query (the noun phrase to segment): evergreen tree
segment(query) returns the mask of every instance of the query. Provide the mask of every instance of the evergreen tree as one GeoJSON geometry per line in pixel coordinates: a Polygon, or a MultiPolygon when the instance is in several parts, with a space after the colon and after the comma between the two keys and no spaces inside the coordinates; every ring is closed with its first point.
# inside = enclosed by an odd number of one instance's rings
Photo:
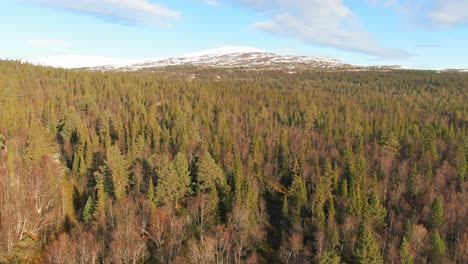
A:
{"type": "Polygon", "coordinates": [[[236,202],[240,202],[242,194],[242,190],[244,185],[244,179],[242,171],[242,162],[238,156],[234,164],[233,175],[233,186],[234,194],[236,201],[236,202]]]}
{"type": "Polygon", "coordinates": [[[327,239],[328,249],[331,250],[336,250],[338,247],[340,242],[339,231],[338,226],[336,220],[336,214],[333,199],[329,199],[331,200],[328,200],[328,208],[327,213],[328,211],[326,226],[326,232],[325,232],[327,239]]]}
{"type": "Polygon", "coordinates": [[[390,153],[396,157],[398,158],[401,147],[400,143],[395,135],[396,134],[392,131],[390,131],[387,137],[384,137],[382,141],[382,144],[385,150],[390,153]]]}
{"type": "Polygon", "coordinates": [[[400,248],[399,255],[400,253],[400,260],[401,264],[413,264],[413,256],[411,255],[409,245],[405,235],[402,241],[400,248]]]}
{"type": "Polygon", "coordinates": [[[108,193],[105,189],[105,175],[100,172],[101,171],[96,171],[94,174],[96,181],[97,197],[97,201],[94,212],[94,219],[99,220],[97,219],[101,220],[104,219],[106,214],[109,201],[108,193]]]}
{"type": "Polygon", "coordinates": [[[358,239],[355,250],[355,263],[362,264],[383,264],[383,259],[379,249],[379,245],[366,224],[362,223],[359,230],[358,239]]]}
{"type": "Polygon", "coordinates": [[[320,256],[317,263],[320,264],[340,264],[341,262],[340,256],[335,252],[333,251],[329,251],[331,252],[326,252],[320,256]]]}
{"type": "Polygon", "coordinates": [[[428,230],[432,230],[431,231],[439,229],[443,224],[444,220],[443,210],[441,202],[438,196],[433,201],[430,212],[428,221],[427,222],[427,226],[428,230]]]}
{"type": "Polygon", "coordinates": [[[417,170],[417,165],[415,162],[415,164],[412,171],[407,179],[406,183],[406,187],[407,193],[410,198],[415,198],[418,191],[417,180],[419,176],[418,169],[417,170]]]}
{"type": "Polygon", "coordinates": [[[92,196],[89,196],[85,205],[83,212],[83,220],[87,223],[88,223],[92,222],[94,218],[95,204],[94,200],[92,196]]]}
{"type": "Polygon", "coordinates": [[[381,202],[378,194],[377,194],[375,190],[371,196],[369,204],[369,215],[372,220],[377,227],[383,227],[385,223],[385,219],[387,212],[386,208],[384,206],[381,202]]]}
{"type": "Polygon", "coordinates": [[[126,197],[126,190],[128,183],[127,162],[125,158],[121,153],[119,147],[116,145],[111,145],[107,150],[105,163],[110,172],[112,180],[114,190],[115,198],[120,201],[122,198],[126,197]]]}
{"type": "Polygon", "coordinates": [[[155,190],[155,202],[159,205],[171,204],[174,205],[176,204],[178,198],[180,198],[178,191],[181,186],[178,186],[178,176],[176,171],[174,168],[173,163],[169,160],[167,156],[163,156],[160,161],[157,167],[157,173],[158,179],[157,186],[155,190]]]}
{"type": "Polygon", "coordinates": [[[147,197],[150,202],[155,203],[155,190],[153,181],[152,177],[150,177],[148,187],[147,193],[147,197]]]}
{"type": "Polygon", "coordinates": [[[191,193],[191,181],[189,167],[186,156],[182,152],[178,152],[174,158],[173,162],[175,171],[177,175],[176,186],[176,191],[175,195],[177,201],[184,197],[186,195],[191,193]]]}
{"type": "Polygon", "coordinates": [[[218,183],[225,186],[225,178],[224,173],[222,170],[215,162],[208,152],[206,152],[201,159],[198,165],[198,168],[196,180],[197,191],[198,193],[207,191],[211,191],[215,190],[217,182],[218,183]]]}
{"type": "Polygon", "coordinates": [[[434,230],[431,235],[431,239],[430,244],[431,242],[430,259],[430,263],[444,263],[446,260],[446,255],[447,249],[446,245],[444,241],[440,236],[438,230],[434,230]]]}

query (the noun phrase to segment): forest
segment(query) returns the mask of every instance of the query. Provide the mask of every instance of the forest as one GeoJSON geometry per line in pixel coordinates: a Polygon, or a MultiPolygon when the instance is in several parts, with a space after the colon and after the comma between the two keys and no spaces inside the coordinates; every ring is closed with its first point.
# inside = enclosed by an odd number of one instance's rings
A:
{"type": "Polygon", "coordinates": [[[355,263],[468,263],[468,182],[468,73],[406,70],[375,71],[301,70],[297,71],[176,67],[136,72],[102,72],[86,70],[69,70],[38,66],[12,61],[0,61],[0,263],[318,263],[322,264],[355,263]]]}

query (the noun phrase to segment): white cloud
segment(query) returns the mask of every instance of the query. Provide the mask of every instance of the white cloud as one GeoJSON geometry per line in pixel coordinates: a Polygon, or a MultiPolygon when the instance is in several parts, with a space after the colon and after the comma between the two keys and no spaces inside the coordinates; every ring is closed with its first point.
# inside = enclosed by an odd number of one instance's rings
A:
{"type": "Polygon", "coordinates": [[[404,17],[417,22],[430,22],[431,26],[441,27],[453,26],[461,24],[468,24],[468,0],[392,0],[365,0],[374,5],[378,5],[387,8],[394,8],[396,12],[404,17]]]}
{"type": "Polygon", "coordinates": [[[356,14],[346,6],[342,0],[234,0],[230,0],[265,13],[270,17],[268,20],[255,23],[252,27],[272,33],[289,36],[300,40],[308,44],[339,48],[340,49],[358,52],[382,58],[396,58],[407,57],[409,54],[401,50],[392,49],[381,47],[373,38],[362,26],[356,14]]]}
{"type": "Polygon", "coordinates": [[[207,4],[211,6],[218,6],[221,2],[221,0],[197,0],[197,1],[206,3],[207,4]]]}
{"type": "Polygon", "coordinates": [[[114,20],[121,23],[133,23],[158,24],[166,20],[179,18],[181,15],[180,11],[173,10],[151,2],[146,0],[75,0],[32,0],[36,3],[47,7],[60,8],[68,10],[82,12],[87,14],[94,15],[109,20],[114,20]]]}
{"type": "Polygon", "coordinates": [[[33,38],[35,39],[30,39],[25,42],[30,46],[31,46],[48,49],[50,50],[57,51],[63,50],[69,47],[70,45],[67,41],[56,39],[55,39],[33,38]]]}
{"type": "Polygon", "coordinates": [[[430,19],[437,23],[449,26],[459,24],[468,24],[468,0],[437,0],[433,8],[429,11],[428,15],[430,19]]]}

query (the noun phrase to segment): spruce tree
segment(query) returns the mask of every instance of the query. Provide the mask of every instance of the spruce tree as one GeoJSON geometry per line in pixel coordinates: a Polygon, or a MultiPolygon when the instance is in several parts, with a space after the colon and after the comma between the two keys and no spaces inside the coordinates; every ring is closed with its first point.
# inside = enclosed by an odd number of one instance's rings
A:
{"type": "Polygon", "coordinates": [[[433,201],[427,224],[428,230],[432,231],[438,229],[443,225],[444,219],[443,210],[441,202],[438,196],[433,201]]]}
{"type": "Polygon", "coordinates": [[[430,259],[429,259],[431,263],[444,263],[446,259],[446,255],[447,249],[446,245],[444,241],[440,236],[438,230],[434,230],[431,235],[431,239],[430,243],[431,245],[430,256],[429,254],[430,259]]]}
{"type": "Polygon", "coordinates": [[[148,187],[147,193],[147,197],[150,202],[155,203],[155,190],[153,181],[152,177],[150,177],[148,187]]]}
{"type": "Polygon", "coordinates": [[[177,175],[176,186],[176,193],[175,195],[177,200],[181,199],[182,198],[186,195],[191,193],[191,186],[192,182],[191,181],[189,167],[186,156],[183,152],[178,152],[174,158],[173,163],[174,169],[177,175]]]}
{"type": "Polygon", "coordinates": [[[220,167],[216,163],[207,151],[201,159],[198,165],[197,178],[196,176],[197,191],[198,193],[202,192],[211,191],[216,188],[216,183],[223,185],[225,185],[225,178],[224,173],[220,167]]]}
{"type": "Polygon", "coordinates": [[[399,252],[400,256],[400,263],[403,264],[413,264],[413,256],[411,255],[409,245],[405,235],[402,241],[399,252]]]}
{"type": "Polygon", "coordinates": [[[375,238],[372,234],[367,224],[362,223],[359,230],[357,245],[356,244],[354,259],[354,263],[359,264],[383,264],[383,260],[382,256],[380,252],[379,246],[375,238]]]}
{"type": "Polygon", "coordinates": [[[157,185],[155,191],[155,202],[159,205],[171,204],[175,205],[177,201],[178,197],[178,177],[177,173],[174,168],[173,163],[169,160],[167,156],[163,156],[160,161],[157,167],[157,172],[158,180],[157,185]]]}
{"type": "Polygon", "coordinates": [[[334,251],[330,251],[322,254],[318,259],[317,263],[320,264],[340,264],[341,262],[340,256],[335,252],[334,251]]]}
{"type": "Polygon", "coordinates": [[[92,222],[94,218],[95,204],[94,200],[92,196],[89,196],[83,210],[83,220],[87,223],[88,223],[92,222]]]}
{"type": "Polygon", "coordinates": [[[105,163],[111,174],[115,197],[117,200],[121,200],[122,198],[126,197],[126,191],[128,183],[128,179],[127,162],[125,158],[121,153],[119,148],[117,145],[113,145],[108,148],[106,154],[106,159],[105,163]]]}

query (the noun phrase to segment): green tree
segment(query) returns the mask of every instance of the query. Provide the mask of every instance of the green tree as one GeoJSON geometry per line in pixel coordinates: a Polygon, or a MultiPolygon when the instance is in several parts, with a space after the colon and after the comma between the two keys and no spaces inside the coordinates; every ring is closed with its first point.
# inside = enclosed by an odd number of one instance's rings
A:
{"type": "Polygon", "coordinates": [[[169,160],[167,156],[163,156],[160,161],[157,167],[157,173],[158,179],[157,186],[155,192],[155,201],[158,205],[171,204],[175,205],[177,201],[178,197],[178,190],[180,186],[178,186],[178,176],[176,171],[174,168],[173,163],[169,160]]]}
{"type": "Polygon", "coordinates": [[[419,174],[417,167],[417,166],[416,162],[412,170],[412,171],[406,181],[406,187],[407,193],[410,198],[415,198],[418,192],[418,184],[417,186],[419,174]]]}
{"type": "Polygon", "coordinates": [[[93,221],[94,220],[95,202],[92,196],[89,196],[85,205],[83,212],[83,220],[87,223],[89,223],[93,221]]]}
{"type": "Polygon", "coordinates": [[[295,174],[291,185],[289,189],[290,199],[290,203],[291,205],[289,209],[290,211],[291,222],[292,222],[294,226],[298,226],[300,223],[301,213],[303,208],[307,203],[307,192],[306,188],[305,183],[301,176],[297,174],[295,174]]]}
{"type": "Polygon", "coordinates": [[[430,255],[429,257],[430,263],[445,263],[446,261],[446,255],[447,249],[446,245],[444,241],[440,236],[438,230],[434,230],[431,235],[431,246],[430,255]]]}
{"type": "Polygon", "coordinates": [[[440,200],[437,196],[433,201],[431,208],[431,209],[427,223],[428,230],[432,231],[438,229],[443,225],[444,219],[444,215],[442,205],[440,200]]]}
{"type": "Polygon", "coordinates": [[[109,200],[108,192],[105,189],[105,175],[100,171],[96,171],[94,174],[95,180],[96,178],[97,199],[94,212],[94,219],[99,220],[101,220],[105,218],[108,206],[109,200]]]}
{"type": "Polygon", "coordinates": [[[410,249],[409,244],[405,236],[402,241],[399,252],[400,256],[400,260],[401,264],[413,264],[413,257],[410,252],[410,249]]]}
{"type": "Polygon", "coordinates": [[[180,153],[177,153],[173,161],[175,171],[177,176],[176,183],[176,192],[175,194],[176,198],[176,202],[182,198],[186,195],[191,193],[191,181],[189,167],[186,156],[182,152],[178,152],[180,153]]]}
{"type": "Polygon", "coordinates": [[[390,131],[388,135],[382,139],[382,143],[384,150],[390,153],[396,157],[398,158],[401,147],[400,143],[395,135],[393,131],[390,131]]]}
{"type": "Polygon", "coordinates": [[[383,259],[379,249],[379,245],[366,224],[362,223],[359,231],[357,244],[355,250],[355,263],[364,264],[383,264],[383,259]]]}
{"type": "Polygon", "coordinates": [[[383,204],[381,203],[379,195],[378,195],[375,190],[371,196],[369,203],[369,216],[372,220],[374,223],[376,227],[383,227],[385,223],[385,219],[387,212],[387,211],[383,204]]]}
{"type": "Polygon", "coordinates": [[[111,145],[107,150],[106,155],[106,159],[105,164],[109,170],[111,175],[114,191],[115,196],[117,200],[121,200],[122,198],[126,197],[126,190],[128,183],[128,179],[127,162],[125,158],[121,153],[119,147],[116,145],[111,145]]]}
{"type": "Polygon", "coordinates": [[[336,213],[334,204],[333,199],[329,199],[331,200],[328,200],[328,204],[326,228],[326,232],[327,242],[329,250],[336,250],[338,247],[340,242],[339,231],[338,226],[336,220],[336,213]]]}
{"type": "Polygon", "coordinates": [[[147,193],[147,197],[150,202],[155,203],[155,189],[152,177],[150,177],[148,187],[147,193]]]}
{"type": "Polygon", "coordinates": [[[340,256],[335,252],[333,251],[329,251],[331,252],[326,252],[320,256],[318,260],[318,264],[340,264],[341,262],[340,256]]]}
{"type": "Polygon", "coordinates": [[[215,190],[217,183],[224,186],[226,183],[224,173],[220,167],[216,163],[209,153],[205,152],[198,165],[198,169],[197,173],[196,182],[197,192],[202,192],[211,191],[215,190]]]}

